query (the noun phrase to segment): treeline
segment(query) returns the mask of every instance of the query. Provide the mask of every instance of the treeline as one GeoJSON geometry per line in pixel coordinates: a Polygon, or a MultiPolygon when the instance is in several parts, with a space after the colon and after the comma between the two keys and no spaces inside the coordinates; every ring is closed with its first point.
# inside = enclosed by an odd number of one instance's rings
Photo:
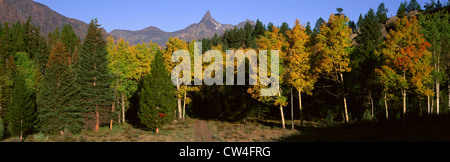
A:
{"type": "MultiPolygon", "coordinates": [[[[285,22],[279,28],[268,22],[267,26],[258,20],[254,26],[247,24],[242,28],[227,30],[224,35],[200,40],[203,53],[211,49],[219,50],[225,59],[225,50],[279,50],[280,85],[275,96],[260,96],[260,89],[268,87],[263,85],[224,85],[200,86],[172,85],[170,73],[177,64],[171,60],[172,53],[179,49],[187,50],[193,59],[196,40],[186,41],[176,38],[170,38],[163,48],[152,42],[132,45],[120,38],[109,37],[105,39],[96,20],[92,20],[83,41],[76,35],[69,24],[45,36],[39,35],[39,27],[34,26],[29,18],[25,23],[4,24],[0,26],[0,137],[21,136],[36,132],[51,134],[78,133],[84,130],[98,131],[101,125],[109,125],[111,130],[117,124],[128,122],[156,132],[165,123],[183,120],[188,116],[202,118],[211,118],[230,121],[238,121],[249,117],[272,119],[280,117],[285,128],[285,116],[303,119],[314,117],[326,118],[330,122],[340,120],[348,123],[357,120],[385,120],[415,118],[429,114],[447,112],[450,108],[449,62],[448,36],[450,32],[448,5],[432,1],[426,4],[424,12],[416,1],[401,4],[395,17],[388,19],[387,10],[382,2],[376,11],[371,9],[355,23],[345,16],[342,8],[338,8],[336,14],[331,14],[327,21],[319,17],[313,30],[309,24],[303,25],[297,20],[292,28],[285,22]]],[[[207,62],[202,64],[204,70],[215,62],[207,62]]],[[[247,82],[249,69],[245,68],[247,82]]]]}

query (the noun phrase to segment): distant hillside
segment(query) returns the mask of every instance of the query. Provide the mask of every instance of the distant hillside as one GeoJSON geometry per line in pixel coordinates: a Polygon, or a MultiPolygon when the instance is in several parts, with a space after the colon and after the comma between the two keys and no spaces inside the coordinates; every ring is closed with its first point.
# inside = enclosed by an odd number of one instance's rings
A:
{"type": "MultiPolygon", "coordinates": [[[[132,44],[136,44],[142,42],[149,42],[151,41],[156,42],[160,45],[162,45],[167,41],[169,37],[177,37],[189,41],[193,39],[197,39],[198,40],[204,38],[208,38],[213,37],[215,33],[219,34],[219,35],[224,33],[226,29],[232,29],[236,26],[228,24],[222,24],[215,20],[211,15],[208,10],[199,23],[195,23],[190,25],[184,29],[173,32],[167,32],[163,31],[157,27],[151,26],[141,30],[136,31],[122,30],[114,30],[109,33],[116,37],[123,38],[128,41],[132,44]]],[[[240,23],[235,27],[243,27],[248,22],[253,25],[255,25],[254,21],[247,20],[240,23]]]]}
{"type": "MultiPolygon", "coordinates": [[[[3,25],[4,22],[14,23],[18,21],[24,22],[30,17],[34,25],[41,27],[41,33],[46,35],[48,33],[55,30],[57,26],[61,28],[65,24],[69,24],[73,27],[76,34],[83,38],[88,27],[88,24],[79,20],[71,18],[66,17],[62,15],[51,9],[47,6],[32,0],[0,0],[0,21],[3,25]]],[[[106,30],[104,33],[106,34],[106,30]]]]}

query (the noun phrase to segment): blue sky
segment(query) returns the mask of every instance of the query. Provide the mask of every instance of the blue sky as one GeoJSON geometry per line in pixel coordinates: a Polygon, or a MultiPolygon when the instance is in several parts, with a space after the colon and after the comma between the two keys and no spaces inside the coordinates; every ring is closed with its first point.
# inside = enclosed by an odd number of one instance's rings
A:
{"type": "MultiPolygon", "coordinates": [[[[372,7],[375,11],[379,4],[384,2],[389,11],[388,14],[389,17],[395,14],[400,4],[403,0],[35,0],[35,1],[46,5],[57,12],[65,16],[73,18],[89,23],[91,19],[97,18],[102,26],[109,32],[114,29],[139,30],[149,26],[155,26],[165,31],[171,32],[182,29],[193,23],[199,22],[208,9],[210,10],[212,17],[221,23],[235,25],[247,19],[254,20],[259,19],[265,24],[271,22],[278,26],[287,21],[291,28],[297,18],[304,24],[310,20],[312,27],[319,16],[328,21],[330,13],[336,13],[336,8],[340,7],[344,9],[344,13],[356,22],[361,12],[363,15],[372,7]]],[[[418,0],[419,4],[423,7],[424,3],[431,0],[418,0]]]]}

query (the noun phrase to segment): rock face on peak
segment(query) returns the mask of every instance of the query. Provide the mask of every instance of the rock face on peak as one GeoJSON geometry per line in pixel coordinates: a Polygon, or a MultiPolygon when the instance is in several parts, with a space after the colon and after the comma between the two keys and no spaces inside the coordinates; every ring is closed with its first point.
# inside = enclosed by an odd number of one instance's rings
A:
{"type": "Polygon", "coordinates": [[[130,44],[135,44],[143,42],[149,42],[151,41],[156,42],[160,45],[165,45],[165,43],[169,37],[176,37],[188,41],[190,41],[194,39],[198,40],[204,38],[208,38],[213,37],[216,32],[219,35],[223,34],[227,29],[232,29],[235,27],[239,28],[244,26],[248,22],[253,25],[255,25],[255,22],[247,19],[246,21],[242,22],[235,26],[230,24],[222,24],[220,23],[212,17],[210,11],[208,10],[200,21],[196,23],[190,25],[184,29],[172,32],[167,32],[163,31],[156,27],[151,26],[138,31],[120,30],[114,30],[109,33],[116,37],[124,38],[125,40],[130,42],[130,44]]]}

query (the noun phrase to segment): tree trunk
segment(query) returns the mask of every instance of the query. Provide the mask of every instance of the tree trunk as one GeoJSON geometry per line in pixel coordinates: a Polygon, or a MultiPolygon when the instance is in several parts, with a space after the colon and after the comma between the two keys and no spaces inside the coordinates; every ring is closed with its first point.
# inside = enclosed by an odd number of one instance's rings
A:
{"type": "MultiPolygon", "coordinates": [[[[438,116],[439,114],[439,108],[440,106],[439,104],[440,100],[439,102],[440,97],[439,94],[440,88],[440,84],[438,79],[436,79],[436,109],[437,107],[436,112],[438,116]]],[[[439,62],[440,64],[439,58],[439,54],[437,57],[437,70],[438,74],[440,70],[439,62]]]]}
{"type": "Polygon", "coordinates": [[[428,115],[430,115],[430,96],[428,93],[427,98],[427,107],[428,115]]]}
{"type": "Polygon", "coordinates": [[[300,119],[301,123],[300,126],[303,127],[303,119],[302,115],[303,117],[302,109],[302,105],[301,94],[301,90],[298,91],[299,99],[299,108],[300,112],[299,110],[300,115],[300,119]]]}
{"type": "Polygon", "coordinates": [[[23,139],[23,133],[22,129],[23,125],[23,119],[21,119],[20,122],[20,139],[21,143],[23,139]]]}
{"type": "Polygon", "coordinates": [[[124,92],[121,93],[122,107],[122,123],[125,123],[125,109],[124,96],[124,92]]]}
{"type": "MultiPolygon", "coordinates": [[[[117,104],[118,109],[120,107],[120,103],[118,95],[117,95],[115,99],[117,104]]],[[[118,114],[117,112],[119,124],[121,123],[121,113],[119,112],[118,114]]]]}
{"type": "MultiPolygon", "coordinates": [[[[440,100],[439,96],[440,86],[439,88],[440,84],[438,80],[439,79],[436,79],[436,109],[437,107],[436,112],[438,116],[439,114],[439,101],[440,103],[439,98],[440,100]]],[[[438,71],[439,73],[439,68],[438,71]]]]}
{"type": "Polygon", "coordinates": [[[185,113],[186,109],[185,111],[186,105],[186,97],[187,91],[185,91],[184,96],[183,109],[182,114],[182,118],[183,122],[185,118],[185,113]]]}
{"type": "Polygon", "coordinates": [[[347,107],[346,98],[344,86],[344,81],[343,74],[341,71],[340,76],[341,79],[342,93],[344,105],[344,111],[345,119],[345,123],[348,124],[349,120],[347,107]]]}
{"type": "Polygon", "coordinates": [[[406,120],[406,89],[404,89],[402,90],[403,104],[403,120],[406,120]]]}
{"type": "MultiPolygon", "coordinates": [[[[406,121],[406,89],[402,89],[403,104],[403,120],[406,121]]],[[[403,73],[403,78],[406,79],[406,72],[403,73]]]]}
{"type": "Polygon", "coordinates": [[[384,93],[384,101],[386,113],[386,119],[387,121],[389,116],[388,113],[389,115],[388,110],[387,99],[387,95],[388,94],[384,93]]]}
{"type": "Polygon", "coordinates": [[[293,109],[293,93],[292,88],[290,89],[291,93],[291,105],[290,103],[291,107],[291,121],[292,129],[294,129],[294,124],[293,109]]]}
{"type": "Polygon", "coordinates": [[[282,122],[282,128],[285,129],[285,122],[283,109],[282,105],[280,105],[280,109],[282,122]]]}
{"type": "MultiPolygon", "coordinates": [[[[181,105],[181,99],[177,94],[177,98],[178,110],[178,119],[180,119],[181,121],[182,117],[181,110],[182,112],[181,105]]],[[[178,84],[179,82],[177,77],[177,85],[176,85],[178,93],[180,90],[180,85],[178,84]]]]}
{"type": "Polygon", "coordinates": [[[98,132],[99,130],[99,114],[98,107],[96,104],[96,119],[95,132],[98,132]]]}
{"type": "Polygon", "coordinates": [[[371,118],[373,122],[374,120],[374,112],[373,99],[371,93],[371,91],[369,91],[369,95],[371,107],[371,118]]]}
{"type": "MultiPolygon", "coordinates": [[[[113,101],[112,108],[112,113],[114,113],[115,107],[115,101],[113,101]]],[[[110,130],[112,130],[113,119],[111,117],[110,122],[110,130]]]]}
{"type": "MultiPolygon", "coordinates": [[[[430,114],[432,114],[434,110],[434,98],[432,98],[431,101],[430,114]]],[[[434,90],[434,87],[433,88],[434,90]]]]}

